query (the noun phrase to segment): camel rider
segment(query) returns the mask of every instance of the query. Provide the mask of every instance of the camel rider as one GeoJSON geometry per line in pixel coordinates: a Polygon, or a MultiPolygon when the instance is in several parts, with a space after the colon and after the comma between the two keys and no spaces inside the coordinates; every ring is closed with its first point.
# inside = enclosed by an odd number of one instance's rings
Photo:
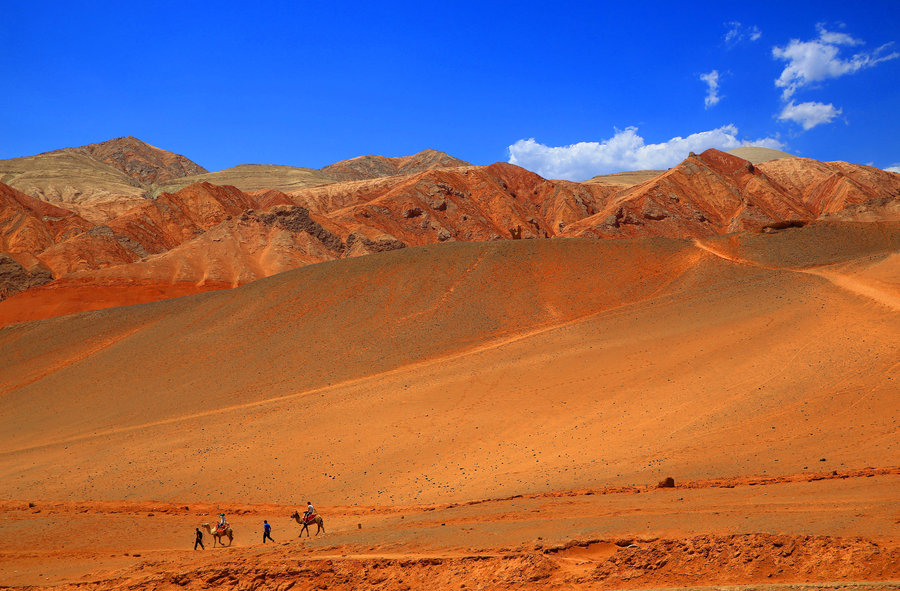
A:
{"type": "Polygon", "coordinates": [[[314,508],[310,501],[308,501],[308,504],[306,512],[305,512],[303,517],[303,521],[306,522],[312,518],[316,513],[314,508]]]}
{"type": "Polygon", "coordinates": [[[226,518],[224,513],[220,513],[219,517],[219,521],[217,525],[217,530],[224,530],[227,526],[226,518]]]}

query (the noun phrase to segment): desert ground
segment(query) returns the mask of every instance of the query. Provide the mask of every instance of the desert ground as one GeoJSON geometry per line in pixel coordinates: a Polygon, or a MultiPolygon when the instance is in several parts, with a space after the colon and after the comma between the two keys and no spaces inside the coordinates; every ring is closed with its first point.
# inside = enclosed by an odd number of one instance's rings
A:
{"type": "Polygon", "coordinates": [[[434,244],[306,266],[227,290],[15,324],[0,328],[0,586],[70,589],[419,589],[645,588],[900,589],[900,348],[900,223],[814,223],[802,227],[698,239],[534,240],[434,244]],[[194,529],[225,510],[236,533],[231,547],[193,551],[194,529]],[[311,499],[325,520],[326,532],[301,540],[291,514],[311,499]],[[270,521],[277,544],[262,544],[262,520],[270,521]]]}

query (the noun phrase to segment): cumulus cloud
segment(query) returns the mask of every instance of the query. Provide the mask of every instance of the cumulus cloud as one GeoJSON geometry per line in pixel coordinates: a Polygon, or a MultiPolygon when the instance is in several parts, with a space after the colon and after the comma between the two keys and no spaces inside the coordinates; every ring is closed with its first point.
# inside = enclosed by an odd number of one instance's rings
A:
{"type": "Polygon", "coordinates": [[[900,163],[898,163],[891,166],[885,168],[883,169],[890,172],[899,173],[900,173],[900,163]]]}
{"type": "Polygon", "coordinates": [[[802,125],[804,130],[808,130],[820,124],[830,123],[833,119],[842,113],[841,109],[834,107],[832,103],[826,104],[819,102],[807,102],[796,104],[791,100],[784,108],[778,117],[781,120],[790,120],[802,125]]]}
{"type": "Polygon", "coordinates": [[[719,83],[719,74],[717,70],[713,70],[710,72],[705,74],[701,74],[699,78],[706,83],[708,87],[705,99],[705,109],[715,105],[720,101],[721,97],[718,95],[719,83]]]}
{"type": "Polygon", "coordinates": [[[755,25],[747,26],[738,21],[732,21],[725,23],[727,30],[724,36],[724,40],[727,45],[733,46],[743,41],[756,41],[760,38],[762,34],[759,28],[755,25]]]}
{"type": "Polygon", "coordinates": [[[619,131],[611,138],[598,142],[580,142],[572,145],[555,147],[541,144],[534,139],[520,140],[509,147],[509,162],[533,171],[546,178],[576,180],[584,180],[597,175],[629,170],[662,169],[672,167],[688,156],[689,152],[699,152],[711,148],[726,150],[748,145],[780,149],[785,146],[775,138],[765,138],[754,140],[739,140],[737,127],[730,124],[716,129],[695,133],[685,137],[675,137],[665,142],[647,145],[635,126],[619,131]]]}
{"type": "Polygon", "coordinates": [[[875,66],[879,63],[900,57],[898,52],[888,52],[890,43],[881,46],[870,52],[860,52],[844,58],[839,55],[844,47],[860,46],[864,42],[843,33],[828,31],[821,23],[817,27],[818,38],[808,41],[793,39],[784,47],[773,47],[772,54],[776,59],[785,60],[787,64],[779,77],[775,82],[776,86],[784,89],[782,96],[784,100],[789,100],[797,90],[805,86],[831,78],[836,78],[875,66]]]}

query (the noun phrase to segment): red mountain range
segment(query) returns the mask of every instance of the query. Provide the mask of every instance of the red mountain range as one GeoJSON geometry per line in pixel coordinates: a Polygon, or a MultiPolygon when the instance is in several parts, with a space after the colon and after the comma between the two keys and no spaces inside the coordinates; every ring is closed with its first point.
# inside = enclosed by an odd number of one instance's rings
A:
{"type": "MultiPolygon", "coordinates": [[[[238,285],[304,265],[400,248],[452,241],[483,241],[509,239],[661,237],[695,239],[737,232],[772,231],[821,219],[873,221],[900,219],[900,175],[869,167],[841,162],[824,163],[802,158],[785,158],[756,164],[717,150],[707,150],[644,182],[632,186],[587,182],[550,181],[512,164],[473,166],[432,150],[407,158],[362,157],[321,169],[335,178],[351,178],[285,192],[267,189],[249,191],[202,182],[137,201],[138,205],[102,223],[91,222],[59,204],[52,204],[0,183],[0,299],[0,325],[98,308],[149,301],[238,285]]],[[[165,180],[197,172],[186,158],[166,152],[161,157],[127,140],[121,145],[96,144],[82,149],[138,180],[165,180]]]]}

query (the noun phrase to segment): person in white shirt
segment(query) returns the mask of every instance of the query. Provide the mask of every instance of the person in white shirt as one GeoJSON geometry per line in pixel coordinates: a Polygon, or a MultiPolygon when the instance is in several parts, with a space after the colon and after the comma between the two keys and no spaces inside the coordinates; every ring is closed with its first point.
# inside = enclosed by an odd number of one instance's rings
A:
{"type": "Polygon", "coordinates": [[[315,510],[313,506],[309,500],[308,502],[308,506],[306,511],[304,514],[304,521],[305,521],[314,515],[315,515],[315,510]]]}

